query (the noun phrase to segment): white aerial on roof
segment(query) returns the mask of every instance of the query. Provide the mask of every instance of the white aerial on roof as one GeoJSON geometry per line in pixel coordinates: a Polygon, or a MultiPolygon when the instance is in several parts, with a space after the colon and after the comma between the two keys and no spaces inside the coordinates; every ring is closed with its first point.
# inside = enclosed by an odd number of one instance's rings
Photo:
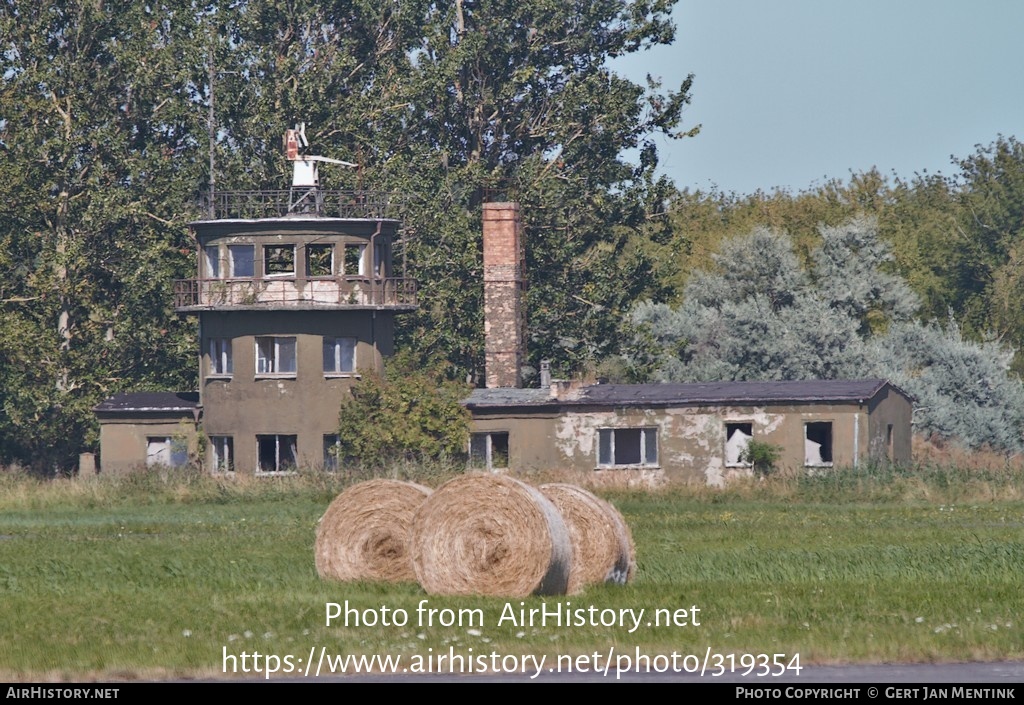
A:
{"type": "Polygon", "coordinates": [[[293,162],[293,172],[292,193],[290,201],[289,211],[295,211],[297,206],[305,201],[308,207],[310,201],[319,204],[316,194],[319,187],[318,163],[322,162],[336,164],[349,167],[358,167],[354,163],[322,156],[300,154],[300,149],[308,147],[308,141],[305,135],[305,123],[298,123],[294,129],[287,129],[284,138],[286,155],[287,159],[293,162]]]}

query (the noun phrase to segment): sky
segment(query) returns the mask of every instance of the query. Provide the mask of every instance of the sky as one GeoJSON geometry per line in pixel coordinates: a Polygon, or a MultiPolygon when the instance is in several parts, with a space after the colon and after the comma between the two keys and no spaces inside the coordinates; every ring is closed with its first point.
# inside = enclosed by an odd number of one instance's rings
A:
{"type": "Polygon", "coordinates": [[[955,174],[958,170],[950,159],[971,156],[979,145],[990,146],[999,136],[1024,138],[1024,1],[1007,0],[679,0],[673,13],[677,29],[674,44],[620,59],[612,67],[639,82],[649,73],[662,79],[666,87],[678,87],[689,72],[695,74],[691,104],[685,108],[683,130],[701,124],[697,137],[675,140],[659,137],[660,169],[681,188],[706,191],[712,188],[742,194],[779,187],[800,191],[876,167],[882,174],[910,179],[917,173],[955,174]]]}

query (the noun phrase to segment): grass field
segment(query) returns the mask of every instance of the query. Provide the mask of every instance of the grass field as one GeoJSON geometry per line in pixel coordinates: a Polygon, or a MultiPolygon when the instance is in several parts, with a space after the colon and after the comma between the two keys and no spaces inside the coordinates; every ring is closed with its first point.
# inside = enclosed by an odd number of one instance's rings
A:
{"type": "MultiPolygon", "coordinates": [[[[669,487],[653,492],[604,491],[630,523],[639,553],[636,580],[628,586],[592,588],[580,595],[519,600],[427,597],[416,584],[389,585],[324,583],[316,576],[312,550],[316,522],[346,480],[331,476],[222,480],[191,475],[140,474],[124,479],[36,481],[13,472],[0,473],[0,680],[215,677],[223,672],[224,656],[259,653],[291,658],[301,672],[311,653],[396,655],[409,660],[444,653],[566,656],[598,653],[691,654],[799,654],[801,663],[996,660],[1024,658],[1024,475],[1012,470],[966,470],[930,466],[905,471],[876,469],[846,470],[818,478],[777,477],[718,490],[701,487],[669,487]],[[590,625],[523,624],[507,616],[544,606],[548,609],[584,609],[599,622],[606,610],[645,609],[641,626],[590,625]],[[349,622],[324,623],[327,603],[351,607],[349,622]],[[659,609],[686,625],[647,626],[659,609]]],[[[415,477],[436,487],[444,474],[415,477]]]]}

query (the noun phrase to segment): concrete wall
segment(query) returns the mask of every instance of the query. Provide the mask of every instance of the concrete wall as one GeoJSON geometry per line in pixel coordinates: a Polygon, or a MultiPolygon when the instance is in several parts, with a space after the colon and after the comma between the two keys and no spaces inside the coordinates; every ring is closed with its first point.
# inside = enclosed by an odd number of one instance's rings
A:
{"type": "Polygon", "coordinates": [[[137,414],[130,418],[120,418],[115,415],[100,415],[100,445],[102,453],[98,462],[101,474],[121,474],[132,470],[146,467],[147,455],[147,439],[151,437],[166,437],[180,439],[187,446],[190,456],[194,456],[197,449],[197,429],[191,413],[184,415],[157,415],[137,414]]]}
{"type": "Polygon", "coordinates": [[[240,472],[255,472],[257,467],[257,435],[296,435],[299,466],[320,467],[323,462],[323,436],[337,433],[340,406],[359,374],[324,373],[321,341],[326,337],[356,337],[356,370],[383,370],[383,359],[393,353],[393,313],[361,310],[357,311],[334,311],[208,312],[201,314],[202,371],[200,388],[204,431],[207,436],[232,436],[234,445],[234,466],[240,472]],[[296,370],[294,374],[260,375],[256,373],[256,339],[259,335],[296,337],[296,370]],[[230,377],[210,377],[207,341],[212,338],[231,338],[233,372],[230,377]]]}
{"type": "Polygon", "coordinates": [[[869,422],[867,442],[869,458],[876,462],[892,462],[898,464],[910,464],[912,457],[912,405],[902,396],[887,386],[869,405],[869,422]]]}
{"type": "Polygon", "coordinates": [[[614,408],[564,408],[560,411],[475,411],[473,423],[474,432],[509,432],[509,467],[520,470],[566,469],[579,472],[633,472],[644,468],[599,468],[600,429],[652,428],[657,436],[657,469],[669,478],[698,480],[721,486],[730,476],[750,474],[749,468],[737,463],[731,467],[726,463],[726,423],[750,423],[754,438],[782,447],[781,468],[806,468],[806,423],[831,424],[831,462],[823,462],[819,467],[849,467],[878,457],[879,440],[893,424],[892,461],[910,463],[910,402],[898,394],[887,394],[870,408],[854,404],[808,404],[750,407],[614,408]]]}

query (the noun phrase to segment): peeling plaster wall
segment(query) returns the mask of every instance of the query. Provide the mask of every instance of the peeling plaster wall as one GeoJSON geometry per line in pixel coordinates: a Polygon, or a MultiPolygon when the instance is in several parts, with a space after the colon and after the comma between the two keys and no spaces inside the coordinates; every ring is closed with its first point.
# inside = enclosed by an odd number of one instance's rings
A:
{"type": "Polygon", "coordinates": [[[498,410],[474,411],[474,430],[509,432],[510,467],[515,470],[562,469],[588,473],[598,469],[599,429],[657,428],[658,468],[629,467],[602,469],[601,473],[662,473],[666,478],[695,480],[721,487],[732,477],[751,474],[747,467],[726,467],[726,423],[750,423],[754,438],[782,447],[779,468],[799,469],[804,467],[805,423],[831,422],[833,467],[848,467],[866,460],[891,422],[895,429],[894,455],[897,462],[909,462],[910,403],[899,394],[889,394],[871,409],[857,404],[802,404],[759,406],[645,408],[569,407],[533,412],[521,409],[514,413],[498,410]]]}

